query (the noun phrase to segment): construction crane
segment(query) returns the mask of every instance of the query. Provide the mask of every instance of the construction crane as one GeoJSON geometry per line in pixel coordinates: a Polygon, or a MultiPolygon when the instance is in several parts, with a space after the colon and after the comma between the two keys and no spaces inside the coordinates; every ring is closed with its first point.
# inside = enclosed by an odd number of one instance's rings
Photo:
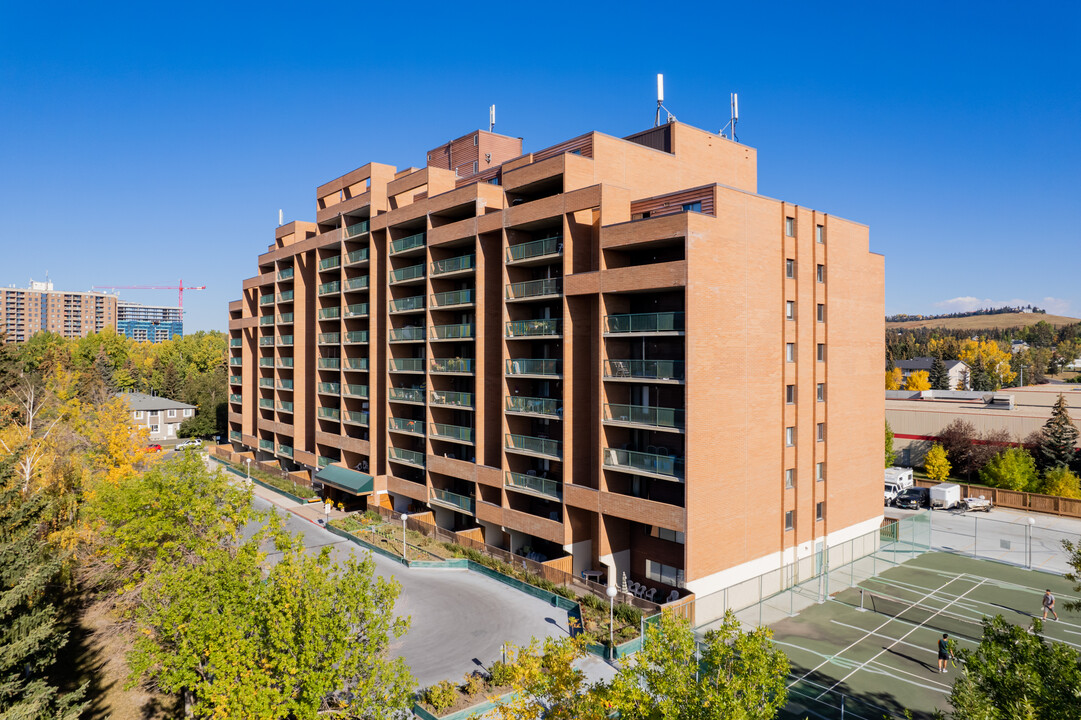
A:
{"type": "Polygon", "coordinates": [[[178,286],[149,286],[145,285],[129,286],[93,286],[92,289],[111,290],[127,289],[146,290],[179,290],[178,304],[180,311],[182,322],[184,317],[183,308],[183,294],[185,290],[205,290],[207,286],[184,286],[181,278],[178,286]]]}

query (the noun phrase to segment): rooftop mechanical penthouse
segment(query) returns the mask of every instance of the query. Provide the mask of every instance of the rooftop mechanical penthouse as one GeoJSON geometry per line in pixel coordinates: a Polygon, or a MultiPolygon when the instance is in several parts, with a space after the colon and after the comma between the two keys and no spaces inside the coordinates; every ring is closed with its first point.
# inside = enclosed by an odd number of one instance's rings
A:
{"type": "Polygon", "coordinates": [[[306,475],[336,501],[432,512],[437,525],[581,574],[593,569],[619,585],[623,575],[652,589],[657,601],[693,592],[700,596],[786,565],[878,528],[881,519],[883,258],[868,252],[868,227],[757,194],[755,149],[674,121],[622,139],[594,132],[524,155],[521,140],[479,130],[431,150],[421,169],[371,163],[317,188],[315,221],[280,226],[238,301],[230,303],[230,440],[234,450],[306,475]]]}

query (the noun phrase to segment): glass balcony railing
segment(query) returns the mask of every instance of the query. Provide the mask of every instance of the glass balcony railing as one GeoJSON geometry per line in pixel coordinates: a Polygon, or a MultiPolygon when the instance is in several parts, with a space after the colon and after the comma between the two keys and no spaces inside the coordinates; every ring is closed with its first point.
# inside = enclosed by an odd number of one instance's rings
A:
{"type": "Polygon", "coordinates": [[[369,362],[368,358],[348,358],[346,361],[346,370],[361,371],[367,371],[369,368],[369,362]]]}
{"type": "Polygon", "coordinates": [[[390,447],[388,450],[388,459],[422,468],[425,466],[425,457],[423,453],[399,448],[390,447]]]}
{"type": "Polygon", "coordinates": [[[505,409],[509,412],[515,412],[544,415],[554,417],[561,417],[561,400],[550,398],[525,397],[516,395],[506,397],[505,409]]]}
{"type": "Polygon", "coordinates": [[[272,409],[274,407],[274,403],[273,399],[269,398],[261,398],[258,402],[259,407],[262,408],[272,409]]]}
{"type": "Polygon", "coordinates": [[[369,398],[369,389],[367,385],[355,384],[346,384],[344,394],[350,397],[365,398],[369,398]]]}
{"type": "Polygon", "coordinates": [[[259,345],[263,347],[269,346],[273,346],[275,341],[274,336],[268,336],[264,337],[259,337],[259,345]]]}
{"type": "Polygon", "coordinates": [[[278,294],[277,299],[278,302],[289,302],[293,301],[294,297],[294,292],[291,290],[285,291],[278,294]]]}
{"type": "Polygon", "coordinates": [[[278,381],[277,388],[281,390],[292,391],[294,387],[294,381],[291,379],[279,379],[278,381]]]}
{"type": "Polygon", "coordinates": [[[561,360],[557,359],[508,359],[506,362],[506,374],[511,375],[531,375],[554,376],[560,375],[561,369],[561,360]]]}
{"type": "Polygon", "coordinates": [[[230,347],[241,347],[244,341],[240,338],[231,338],[229,343],[230,347]]]}
{"type": "Polygon", "coordinates": [[[391,271],[389,274],[389,283],[403,282],[424,277],[424,264],[419,264],[391,271]]]}
{"type": "Polygon", "coordinates": [[[425,424],[423,420],[418,420],[399,418],[388,418],[388,430],[419,435],[424,435],[424,426],[425,424]]]}
{"type": "Polygon", "coordinates": [[[431,361],[430,372],[437,373],[473,373],[473,360],[469,358],[433,358],[431,361]]]}
{"type": "Polygon", "coordinates": [[[604,333],[639,333],[678,332],[684,330],[684,312],[664,312],[662,313],[648,313],[613,315],[607,315],[604,319],[604,333]]]}
{"type": "Polygon", "coordinates": [[[237,431],[232,431],[232,429],[229,433],[230,440],[240,442],[242,439],[241,433],[237,431]]]}
{"type": "Polygon", "coordinates": [[[336,408],[321,407],[317,409],[317,414],[319,418],[338,420],[340,419],[340,410],[336,408]]]}
{"type": "Polygon", "coordinates": [[[259,448],[269,452],[273,452],[274,448],[274,444],[272,440],[259,439],[259,448]]]}
{"type": "Polygon", "coordinates": [[[340,344],[341,338],[341,334],[338,332],[334,332],[330,333],[321,333],[317,335],[318,344],[333,344],[335,345],[340,344]]]}
{"type": "Polygon", "coordinates": [[[340,281],[333,281],[318,285],[317,294],[322,296],[340,293],[341,285],[340,281]]]}
{"type": "Polygon", "coordinates": [[[391,328],[388,332],[388,338],[389,342],[398,342],[421,341],[425,340],[425,329],[422,327],[406,327],[402,328],[391,328]]]}
{"type": "Polygon", "coordinates": [[[515,245],[509,246],[507,250],[507,262],[513,262],[542,257],[561,254],[563,244],[561,234],[515,245]]]}
{"type": "Polygon", "coordinates": [[[323,320],[331,320],[340,318],[341,311],[340,307],[329,307],[327,308],[323,308],[318,311],[318,319],[323,320]]]}
{"type": "Polygon", "coordinates": [[[441,423],[431,423],[430,430],[431,437],[446,440],[468,443],[472,443],[474,435],[472,428],[468,427],[441,423]]]}
{"type": "Polygon", "coordinates": [[[341,388],[340,383],[321,382],[317,384],[317,390],[319,393],[336,395],[340,394],[341,388]]]}
{"type": "Polygon", "coordinates": [[[505,434],[505,448],[509,450],[516,450],[556,458],[562,458],[562,443],[556,440],[512,434],[505,434]]]}
{"type": "Polygon", "coordinates": [[[292,446],[287,445],[283,444],[278,444],[278,454],[284,455],[291,458],[293,457],[293,450],[292,446]]]}
{"type": "MultiPolygon", "coordinates": [[[[234,357],[229,359],[229,365],[233,367],[242,366],[243,362],[242,358],[238,357],[234,357]]],[[[261,359],[260,366],[264,364],[261,359]]],[[[272,364],[272,359],[270,359],[270,360],[272,364]]]]}
{"type": "Polygon", "coordinates": [[[473,297],[473,291],[469,289],[437,293],[432,295],[432,306],[441,308],[472,304],[474,302],[473,297]]]}
{"type": "Polygon", "coordinates": [[[294,319],[294,313],[285,313],[279,314],[277,319],[279,323],[284,324],[292,324],[294,319]]]}
{"type": "Polygon", "coordinates": [[[530,337],[561,336],[561,319],[557,318],[549,319],[533,319],[507,322],[505,326],[507,338],[530,337]]]}
{"type": "Polygon", "coordinates": [[[230,394],[229,399],[231,403],[242,403],[242,395],[233,393],[235,394],[230,394]]]}
{"type": "Polygon", "coordinates": [[[437,488],[432,488],[432,492],[431,501],[445,506],[450,506],[461,510],[469,514],[474,514],[474,499],[470,497],[437,488]]]}
{"type": "Polygon", "coordinates": [[[367,289],[369,286],[369,275],[364,275],[346,280],[343,288],[347,291],[353,291],[367,289]]]}
{"type": "Polygon", "coordinates": [[[294,405],[293,402],[279,401],[277,404],[277,410],[281,412],[292,413],[294,405]]]}
{"type": "Polygon", "coordinates": [[[506,286],[506,300],[517,300],[557,295],[561,293],[562,281],[559,277],[542,279],[510,284],[506,286]]]}
{"type": "Polygon", "coordinates": [[[347,266],[361,263],[368,260],[369,256],[368,248],[363,248],[348,253],[346,257],[346,264],[347,266]]]}
{"type": "Polygon", "coordinates": [[[333,269],[341,267],[341,257],[339,255],[322,259],[319,263],[319,267],[320,271],[333,269]]]}
{"type": "Polygon", "coordinates": [[[279,357],[277,363],[277,367],[282,368],[292,368],[294,365],[294,358],[290,357],[279,357]]]}
{"type": "Polygon", "coordinates": [[[259,304],[262,306],[273,304],[275,300],[273,294],[268,294],[260,296],[259,304]]]}
{"type": "Polygon", "coordinates": [[[630,473],[641,472],[646,472],[678,479],[683,479],[683,459],[667,455],[611,448],[604,448],[603,455],[604,466],[630,473]]]}
{"type": "Polygon", "coordinates": [[[392,241],[390,245],[390,254],[393,255],[409,251],[423,246],[425,241],[425,233],[422,232],[392,241]]]}
{"type": "Polygon", "coordinates": [[[347,344],[360,344],[367,343],[369,339],[368,331],[350,331],[346,333],[345,339],[347,344]]]}
{"type": "Polygon", "coordinates": [[[277,274],[277,278],[279,281],[283,281],[291,279],[294,277],[294,268],[289,267],[279,270],[277,274]]]}
{"type": "Polygon", "coordinates": [[[390,313],[407,311],[420,310],[424,309],[424,296],[415,296],[389,301],[388,308],[390,313]]]}
{"type": "Polygon", "coordinates": [[[392,401],[396,401],[420,403],[424,403],[425,394],[423,388],[390,388],[388,391],[388,399],[392,401]]]}
{"type": "Polygon", "coordinates": [[[282,335],[277,337],[277,345],[282,346],[292,346],[294,343],[294,335],[282,335]]]}
{"type": "Polygon", "coordinates": [[[229,384],[238,384],[242,383],[242,376],[231,375],[229,378],[229,384]]]}
{"type": "Polygon", "coordinates": [[[319,456],[317,459],[318,468],[322,469],[335,462],[337,462],[337,459],[324,456],[319,456]]]}
{"type": "Polygon", "coordinates": [[[684,380],[684,361],[668,360],[629,360],[604,360],[604,378],[616,379],[675,380],[684,380]]]}
{"type": "Polygon", "coordinates": [[[344,315],[347,318],[367,317],[369,313],[369,307],[368,303],[357,303],[355,304],[351,304],[346,307],[344,315]]]}
{"type": "Polygon", "coordinates": [[[369,221],[365,220],[355,224],[345,227],[343,234],[346,239],[354,238],[369,232],[369,221]]]}
{"type": "Polygon", "coordinates": [[[445,340],[472,339],[474,336],[474,324],[468,324],[439,325],[431,327],[431,340],[445,340]]]}
{"type": "Polygon", "coordinates": [[[510,489],[524,490],[536,494],[562,501],[560,481],[538,477],[538,476],[506,471],[505,476],[505,486],[510,489]]]}
{"type": "Polygon", "coordinates": [[[369,412],[353,411],[346,411],[344,415],[344,421],[347,423],[365,426],[365,427],[369,425],[369,412]]]}
{"type": "Polygon", "coordinates": [[[450,406],[455,407],[470,408],[474,408],[474,397],[473,393],[436,391],[432,390],[430,394],[429,399],[430,403],[434,405],[450,406]]]}
{"type": "Polygon", "coordinates": [[[390,372],[405,372],[424,373],[424,360],[421,358],[406,358],[402,359],[389,359],[389,368],[390,372]]]}
{"type": "Polygon", "coordinates": [[[272,388],[274,387],[274,378],[260,378],[258,383],[259,387],[272,388]]]}
{"type": "Polygon", "coordinates": [[[475,269],[475,255],[471,254],[432,262],[431,267],[431,275],[433,276],[475,269]]]}
{"type": "Polygon", "coordinates": [[[321,369],[340,369],[340,358],[318,358],[318,367],[321,369]]]}
{"type": "MultiPolygon", "coordinates": [[[[274,367],[274,358],[260,358],[258,363],[260,367],[274,367]]],[[[239,359],[238,357],[234,359],[239,359]]],[[[231,362],[230,364],[235,364],[231,362]]]]}
{"type": "Polygon", "coordinates": [[[684,411],[680,409],[617,404],[605,404],[604,420],[645,425],[661,428],[684,429],[685,425],[684,411]]]}
{"type": "Polygon", "coordinates": [[[269,315],[261,317],[260,316],[259,323],[260,326],[266,326],[274,324],[275,320],[273,315],[269,315]]]}

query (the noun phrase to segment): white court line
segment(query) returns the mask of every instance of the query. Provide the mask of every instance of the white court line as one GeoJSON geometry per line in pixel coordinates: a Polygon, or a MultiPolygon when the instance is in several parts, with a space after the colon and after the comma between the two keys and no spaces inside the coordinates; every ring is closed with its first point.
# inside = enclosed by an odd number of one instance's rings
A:
{"type": "Polygon", "coordinates": [[[898,669],[879,661],[871,663],[871,667],[863,667],[864,672],[886,676],[891,678],[908,684],[946,694],[952,691],[952,685],[938,682],[912,672],[898,669]],[[920,678],[920,681],[910,680],[897,676],[897,673],[911,676],[915,678],[920,678]],[[872,667],[877,668],[882,669],[872,669],[872,667]]]}
{"type": "MultiPolygon", "coordinates": [[[[811,674],[830,662],[832,658],[839,657],[852,648],[859,644],[868,637],[893,621],[892,617],[873,630],[869,631],[862,637],[853,642],[839,652],[828,658],[792,683],[787,686],[792,687],[796,683],[806,679],[811,674]]],[[[953,578],[935,590],[931,591],[928,595],[941,590],[947,585],[955,581],[958,578],[953,578]]],[[[909,607],[915,607],[923,598],[913,602],[909,607]]]]}
{"type": "MultiPolygon", "coordinates": [[[[922,644],[903,642],[901,644],[907,647],[925,652],[929,654],[937,654],[937,651],[930,648],[922,644]]],[[[857,626],[850,625],[836,620],[830,622],[846,628],[857,630],[864,630],[857,626]]],[[[873,637],[879,637],[883,639],[895,640],[894,636],[883,633],[874,633],[873,637]]],[[[978,646],[979,642],[965,637],[957,636],[957,640],[966,642],[978,646]]]]}
{"type": "MultiPolygon", "coordinates": [[[[889,646],[878,653],[863,664],[865,665],[873,661],[892,647],[899,642],[905,640],[903,639],[925,625],[922,623],[914,627],[904,635],[889,646]]],[[[854,674],[862,669],[862,665],[839,680],[827,689],[827,691],[832,690],[844,682],[854,674]]],[[[982,581],[974,586],[957,598],[959,600],[980,587],[984,581],[982,581]]],[[[927,619],[929,621],[946,609],[945,607],[936,612],[927,619]]],[[[913,603],[910,607],[914,607],[917,603],[913,603]]],[[[942,590],[941,586],[938,590],[942,590]]],[[[949,605],[946,606],[948,609],[949,605]]]]}

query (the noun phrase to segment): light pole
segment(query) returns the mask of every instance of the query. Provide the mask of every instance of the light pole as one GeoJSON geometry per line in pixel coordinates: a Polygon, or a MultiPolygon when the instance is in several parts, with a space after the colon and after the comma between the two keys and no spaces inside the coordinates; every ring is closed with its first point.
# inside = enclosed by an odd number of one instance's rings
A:
{"type": "Polygon", "coordinates": [[[1027,568],[1031,570],[1032,564],[1031,541],[1031,530],[1035,523],[1035,519],[1029,516],[1026,528],[1027,563],[1027,568]]]}
{"type": "Polygon", "coordinates": [[[246,479],[250,480],[250,470],[251,458],[245,458],[246,466],[246,479]]]}
{"type": "Polygon", "coordinates": [[[403,564],[407,562],[406,526],[406,522],[409,516],[403,513],[401,516],[403,532],[403,553],[402,551],[403,564]]]}
{"type": "Polygon", "coordinates": [[[609,585],[606,592],[610,602],[610,633],[609,654],[609,658],[612,659],[614,655],[614,600],[617,594],[617,590],[614,585],[609,585]]]}

